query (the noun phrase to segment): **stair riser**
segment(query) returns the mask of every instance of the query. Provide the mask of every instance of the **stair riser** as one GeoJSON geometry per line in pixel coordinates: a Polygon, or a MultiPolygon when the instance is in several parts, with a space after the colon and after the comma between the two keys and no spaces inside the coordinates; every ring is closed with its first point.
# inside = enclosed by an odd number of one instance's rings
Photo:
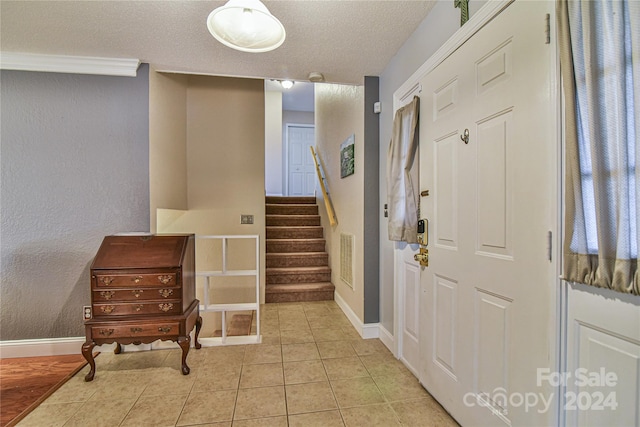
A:
{"type": "Polygon", "coordinates": [[[294,256],[275,256],[267,255],[266,260],[266,268],[273,268],[296,267],[309,267],[328,266],[328,254],[323,254],[304,256],[300,255],[294,256]]]}
{"type": "Polygon", "coordinates": [[[271,205],[265,205],[266,215],[318,215],[318,206],[316,205],[271,205]]]}
{"type": "Polygon", "coordinates": [[[266,204],[316,204],[316,197],[293,197],[267,196],[265,199],[266,204]]]}
{"type": "Polygon", "coordinates": [[[298,242],[290,242],[280,241],[276,240],[266,240],[266,251],[269,253],[277,253],[300,252],[325,252],[325,242],[324,240],[313,242],[302,240],[298,242]]]}
{"type": "Polygon", "coordinates": [[[277,216],[271,215],[266,215],[266,226],[320,226],[321,224],[320,215],[304,215],[300,216],[290,215],[277,216]]]}
{"type": "Polygon", "coordinates": [[[266,284],[275,284],[298,283],[306,283],[327,282],[331,282],[331,272],[325,273],[304,273],[288,274],[286,273],[282,274],[278,273],[272,274],[267,273],[266,278],[266,284]]]}
{"type": "Polygon", "coordinates": [[[266,239],[308,239],[323,238],[323,231],[322,227],[316,227],[312,228],[304,227],[293,227],[279,228],[267,227],[266,232],[266,239]]]}
{"type": "Polygon", "coordinates": [[[304,292],[275,293],[269,293],[267,289],[265,296],[265,302],[268,303],[291,302],[312,301],[329,301],[334,299],[334,291],[326,291],[312,292],[308,291],[304,292]]]}

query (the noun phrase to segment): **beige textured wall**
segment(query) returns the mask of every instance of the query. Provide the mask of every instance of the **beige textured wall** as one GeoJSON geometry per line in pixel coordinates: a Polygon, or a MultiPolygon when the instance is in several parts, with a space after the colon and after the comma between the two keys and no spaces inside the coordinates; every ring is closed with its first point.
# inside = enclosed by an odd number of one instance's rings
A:
{"type": "MultiPolygon", "coordinates": [[[[265,108],[263,80],[227,78],[204,76],[189,76],[187,80],[186,97],[186,193],[188,197],[188,209],[174,208],[157,210],[158,232],[171,233],[189,232],[204,235],[228,235],[247,234],[260,236],[260,261],[261,293],[264,299],[265,208],[264,204],[265,174],[265,108]],[[240,225],[241,214],[254,214],[254,225],[240,225]]],[[[254,248],[248,247],[230,254],[230,268],[253,269],[254,248]],[[250,265],[243,264],[246,259],[251,260],[250,265]]],[[[199,270],[207,269],[206,260],[198,255],[197,266],[199,270]]]]}
{"type": "Polygon", "coordinates": [[[186,118],[187,86],[188,77],[183,75],[159,73],[152,69],[149,74],[149,168],[150,190],[150,228],[152,232],[157,232],[157,219],[156,212],[158,208],[173,209],[187,209],[187,122],[186,118]]]}
{"type": "Polygon", "coordinates": [[[360,321],[364,321],[363,260],[362,254],[363,242],[364,176],[363,172],[364,132],[364,87],[328,84],[317,84],[315,90],[316,132],[316,145],[323,164],[338,222],[333,228],[329,225],[323,201],[319,201],[320,210],[327,240],[327,248],[330,255],[330,265],[332,269],[332,281],[336,287],[336,291],[358,317],[360,321]],[[353,234],[355,238],[354,265],[354,287],[353,290],[340,279],[340,232],[353,234]],[[340,144],[352,134],[355,134],[355,173],[345,178],[340,178],[340,144]]]}
{"type": "Polygon", "coordinates": [[[188,200],[189,209],[228,208],[228,214],[236,217],[239,223],[241,213],[264,217],[264,155],[265,121],[264,88],[262,80],[199,76],[190,76],[189,81],[187,107],[187,130],[188,148],[187,152],[188,200]]]}

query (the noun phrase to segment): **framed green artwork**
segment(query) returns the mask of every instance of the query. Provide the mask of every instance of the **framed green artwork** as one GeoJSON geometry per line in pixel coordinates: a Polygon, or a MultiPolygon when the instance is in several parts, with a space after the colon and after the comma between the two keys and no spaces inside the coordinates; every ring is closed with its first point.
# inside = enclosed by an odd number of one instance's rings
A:
{"type": "Polygon", "coordinates": [[[354,174],[354,158],[355,138],[355,134],[351,134],[345,141],[341,143],[340,148],[341,175],[341,178],[344,178],[350,175],[354,174]]]}

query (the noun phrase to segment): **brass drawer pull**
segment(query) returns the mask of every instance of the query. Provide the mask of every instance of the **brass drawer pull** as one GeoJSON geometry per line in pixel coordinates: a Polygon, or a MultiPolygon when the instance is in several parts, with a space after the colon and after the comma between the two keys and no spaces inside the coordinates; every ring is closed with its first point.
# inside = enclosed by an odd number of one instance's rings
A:
{"type": "Polygon", "coordinates": [[[130,279],[136,284],[138,284],[141,280],[142,282],[143,277],[141,276],[137,276],[130,279]]]}
{"type": "Polygon", "coordinates": [[[132,333],[139,333],[143,331],[143,329],[139,327],[134,327],[130,328],[130,330],[132,333]]]}
{"type": "Polygon", "coordinates": [[[102,291],[101,290],[100,295],[103,299],[109,300],[115,295],[115,291],[102,291]]]}
{"type": "Polygon", "coordinates": [[[158,276],[159,281],[164,285],[166,285],[171,282],[172,278],[172,276],[170,275],[160,275],[162,276],[158,276]]]}
{"type": "Polygon", "coordinates": [[[99,279],[103,284],[107,286],[111,284],[113,282],[114,278],[109,276],[104,276],[99,279]]]}
{"type": "Polygon", "coordinates": [[[133,295],[137,298],[139,298],[143,292],[143,290],[133,290],[131,291],[133,295]]]}
{"type": "Polygon", "coordinates": [[[106,314],[110,314],[115,311],[115,308],[117,308],[113,305],[108,305],[106,306],[101,306],[101,311],[106,314]]]}
{"type": "Polygon", "coordinates": [[[143,305],[139,304],[141,305],[136,305],[135,310],[137,312],[141,311],[143,307],[143,305]]]}
{"type": "Polygon", "coordinates": [[[99,332],[100,335],[105,336],[109,336],[113,334],[114,330],[115,329],[100,329],[99,332]]]}
{"type": "Polygon", "coordinates": [[[167,298],[173,294],[173,290],[171,289],[160,289],[158,292],[162,297],[167,298]]]}
{"type": "Polygon", "coordinates": [[[159,326],[158,331],[166,334],[166,333],[170,332],[172,328],[170,327],[160,327],[159,326]]]}
{"type": "Polygon", "coordinates": [[[163,303],[158,305],[160,311],[167,312],[173,308],[173,304],[171,303],[163,303]]]}

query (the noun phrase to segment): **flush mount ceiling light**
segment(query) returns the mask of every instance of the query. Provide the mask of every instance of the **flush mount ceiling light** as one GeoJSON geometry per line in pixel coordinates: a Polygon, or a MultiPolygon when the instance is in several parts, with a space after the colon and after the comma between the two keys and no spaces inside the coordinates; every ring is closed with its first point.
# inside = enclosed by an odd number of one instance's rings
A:
{"type": "Polygon", "coordinates": [[[294,82],[290,80],[282,80],[284,81],[280,81],[281,86],[285,89],[289,89],[293,87],[294,86],[294,82]]]}
{"type": "Polygon", "coordinates": [[[221,43],[231,48],[245,52],[265,52],[273,50],[280,46],[285,41],[286,33],[284,27],[280,21],[272,15],[263,3],[258,0],[229,0],[226,4],[212,11],[207,18],[207,26],[210,33],[221,43]]]}

